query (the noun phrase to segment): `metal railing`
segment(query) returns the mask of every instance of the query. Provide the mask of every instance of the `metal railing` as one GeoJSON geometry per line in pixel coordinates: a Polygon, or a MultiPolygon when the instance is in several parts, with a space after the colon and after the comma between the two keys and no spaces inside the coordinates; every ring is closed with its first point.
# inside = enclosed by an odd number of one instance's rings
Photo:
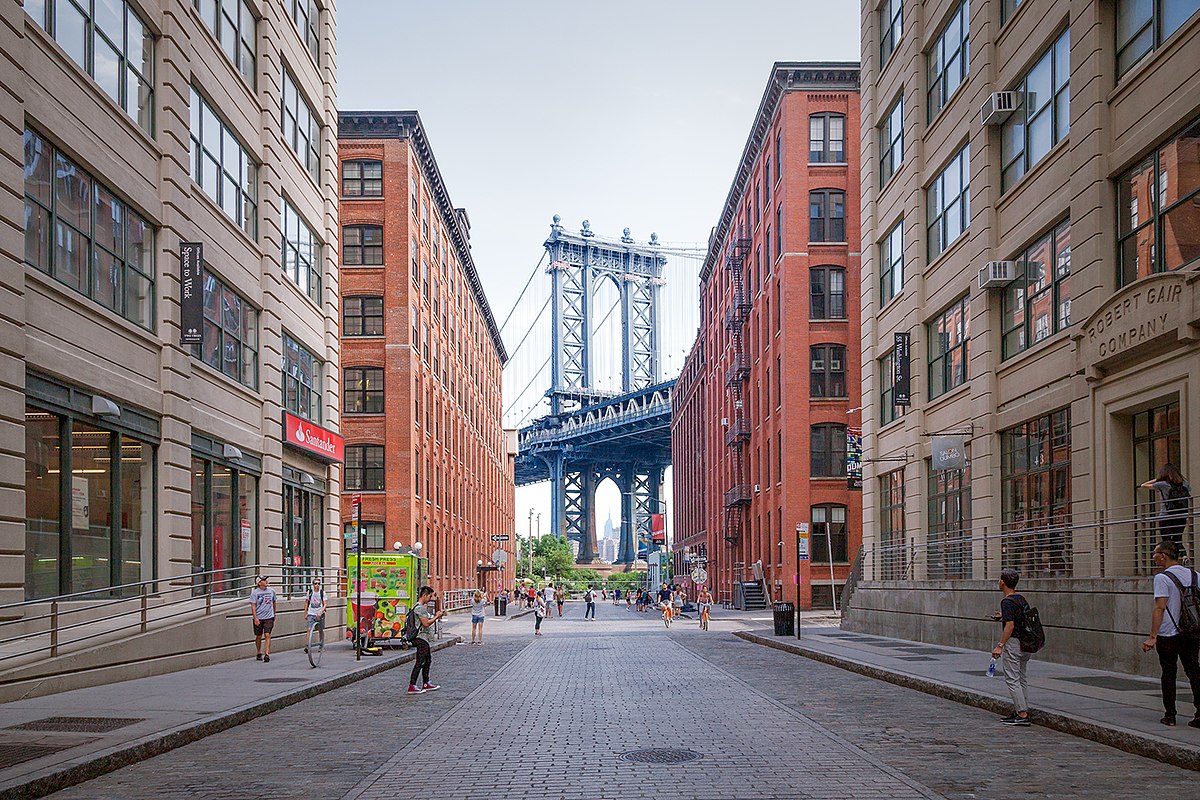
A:
{"type": "Polygon", "coordinates": [[[0,605],[0,664],[24,657],[41,654],[53,658],[69,647],[147,631],[190,615],[203,617],[247,602],[257,575],[266,575],[277,592],[286,599],[304,595],[315,576],[320,576],[327,596],[342,597],[346,574],[339,568],[296,567],[275,565],[248,565],[235,568],[197,572],[10,604],[0,605]]]}
{"type": "Polygon", "coordinates": [[[984,526],[954,531],[921,532],[920,538],[900,532],[877,534],[874,541],[864,545],[862,580],[957,580],[995,578],[1001,568],[1014,568],[1025,577],[1138,577],[1152,575],[1157,569],[1152,556],[1154,548],[1165,536],[1182,542],[1190,556],[1195,556],[1196,530],[1200,514],[1196,510],[1173,514],[1161,514],[1157,503],[1142,503],[1088,513],[1064,514],[1040,524],[1009,524],[997,531],[984,526]]]}
{"type": "Polygon", "coordinates": [[[455,589],[442,592],[442,608],[447,611],[452,611],[470,607],[473,602],[473,595],[476,589],[455,589]]]}

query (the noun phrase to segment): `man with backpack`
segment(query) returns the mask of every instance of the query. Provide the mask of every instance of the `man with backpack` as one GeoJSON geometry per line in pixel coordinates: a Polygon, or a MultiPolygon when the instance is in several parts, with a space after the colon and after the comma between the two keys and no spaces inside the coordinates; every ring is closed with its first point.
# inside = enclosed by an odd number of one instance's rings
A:
{"type": "Polygon", "coordinates": [[[1162,539],[1182,542],[1182,536],[1191,515],[1191,504],[1190,485],[1176,466],[1171,463],[1165,463],[1160,470],[1157,479],[1140,484],[1142,488],[1151,489],[1159,494],[1159,531],[1162,539]]]}
{"type": "Polygon", "coordinates": [[[1161,689],[1165,714],[1159,722],[1167,726],[1176,726],[1177,662],[1181,662],[1190,682],[1196,713],[1188,725],[1200,729],[1200,586],[1196,571],[1180,563],[1187,556],[1183,545],[1172,539],[1165,539],[1154,550],[1153,559],[1163,570],[1154,576],[1154,608],[1150,635],[1142,646],[1144,652],[1156,650],[1161,668],[1161,689]]]}
{"type": "Polygon", "coordinates": [[[428,586],[422,586],[418,592],[417,602],[407,614],[402,636],[416,647],[416,655],[407,693],[411,695],[434,691],[441,687],[430,682],[431,652],[435,623],[444,616],[444,611],[434,611],[434,590],[428,586]],[[423,674],[423,683],[418,683],[423,674]]]}
{"type": "Polygon", "coordinates": [[[994,659],[1002,659],[1004,677],[1014,705],[1014,713],[1000,721],[1006,725],[1020,727],[1030,726],[1027,698],[1027,666],[1032,653],[1040,649],[1041,627],[1037,620],[1036,609],[1032,609],[1023,596],[1015,591],[1019,581],[1019,574],[1016,570],[1006,569],[1001,572],[998,584],[1003,594],[999,612],[992,617],[1003,625],[999,642],[991,653],[994,659]],[[1026,622],[1030,614],[1037,629],[1037,637],[1026,622]]]}
{"type": "Polygon", "coordinates": [[[585,609],[585,619],[595,619],[596,607],[596,593],[593,586],[590,585],[584,596],[586,606],[585,609]]]}

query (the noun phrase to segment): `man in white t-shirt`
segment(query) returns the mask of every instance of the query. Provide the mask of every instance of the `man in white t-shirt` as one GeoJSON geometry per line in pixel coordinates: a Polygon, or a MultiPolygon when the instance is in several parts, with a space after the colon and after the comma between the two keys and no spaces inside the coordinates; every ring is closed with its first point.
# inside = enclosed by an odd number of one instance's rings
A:
{"type": "Polygon", "coordinates": [[[1160,722],[1168,726],[1176,726],[1177,666],[1180,661],[1190,682],[1195,704],[1195,716],[1187,725],[1200,729],[1200,638],[1180,632],[1179,625],[1182,596],[1180,586],[1190,586],[1199,580],[1193,570],[1180,563],[1185,556],[1183,545],[1175,540],[1164,540],[1154,550],[1153,558],[1163,571],[1154,576],[1154,594],[1155,602],[1150,635],[1142,646],[1145,652],[1156,650],[1162,671],[1161,688],[1165,713],[1160,722]]]}
{"type": "Polygon", "coordinates": [[[543,591],[543,595],[547,608],[546,617],[552,616],[553,607],[556,601],[555,598],[555,590],[553,584],[548,584],[543,591]]]}

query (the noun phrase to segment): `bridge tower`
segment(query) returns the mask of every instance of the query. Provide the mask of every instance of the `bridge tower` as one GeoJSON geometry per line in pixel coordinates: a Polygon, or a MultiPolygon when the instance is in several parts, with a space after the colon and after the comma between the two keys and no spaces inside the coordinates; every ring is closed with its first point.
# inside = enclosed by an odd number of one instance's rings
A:
{"type": "MultiPolygon", "coordinates": [[[[618,241],[597,237],[586,220],[577,234],[566,231],[556,214],[546,243],[552,286],[551,324],[552,328],[550,414],[538,423],[552,426],[568,415],[641,392],[659,384],[661,368],[658,323],[659,292],[666,258],[659,250],[656,233],[648,243],[636,243],[626,228],[618,241]],[[596,294],[605,281],[612,281],[619,295],[622,351],[620,392],[597,388],[596,368],[599,361],[593,337],[597,316],[608,310],[597,308],[596,294]]],[[[595,489],[605,478],[612,478],[622,494],[621,535],[618,563],[632,563],[640,542],[650,542],[651,514],[661,511],[663,471],[669,460],[669,447],[664,458],[661,447],[640,446],[634,441],[583,454],[574,452],[571,443],[538,454],[546,463],[552,483],[551,531],[580,543],[578,563],[592,563],[598,554],[594,506],[595,489]]]]}

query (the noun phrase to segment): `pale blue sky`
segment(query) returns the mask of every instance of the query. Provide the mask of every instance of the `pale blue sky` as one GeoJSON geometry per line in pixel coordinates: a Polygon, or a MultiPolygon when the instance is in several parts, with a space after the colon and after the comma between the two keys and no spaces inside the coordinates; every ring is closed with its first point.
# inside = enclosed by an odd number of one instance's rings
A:
{"type": "MultiPolygon", "coordinates": [[[[553,213],[574,229],[586,217],[599,234],[617,236],[626,225],[642,241],[654,230],[662,241],[704,242],[718,217],[773,61],[858,60],[860,4],[855,0],[610,0],[606,2],[523,0],[343,0],[338,5],[338,106],[345,110],[418,110],[453,202],[471,214],[473,255],[498,322],[503,319],[540,256],[553,213]]],[[[518,527],[523,533],[530,506],[543,511],[542,531],[548,521],[548,492],[542,489],[517,490],[518,527]]],[[[617,493],[605,490],[599,502],[598,525],[602,526],[617,493]]]]}

